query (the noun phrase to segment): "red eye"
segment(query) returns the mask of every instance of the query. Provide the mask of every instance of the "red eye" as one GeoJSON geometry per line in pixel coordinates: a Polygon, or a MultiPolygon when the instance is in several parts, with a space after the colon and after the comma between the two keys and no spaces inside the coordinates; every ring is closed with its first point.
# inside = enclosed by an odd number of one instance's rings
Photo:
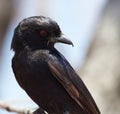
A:
{"type": "Polygon", "coordinates": [[[44,30],[40,30],[40,36],[42,37],[46,37],[47,36],[47,32],[44,30]]]}

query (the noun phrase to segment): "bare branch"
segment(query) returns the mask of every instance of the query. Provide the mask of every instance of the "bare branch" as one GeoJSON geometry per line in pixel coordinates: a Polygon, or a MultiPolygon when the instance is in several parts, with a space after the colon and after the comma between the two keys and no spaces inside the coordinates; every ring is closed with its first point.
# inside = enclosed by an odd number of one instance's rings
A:
{"type": "Polygon", "coordinates": [[[0,108],[5,110],[9,112],[15,112],[19,114],[34,114],[35,109],[34,111],[34,109],[24,108],[20,108],[12,106],[11,106],[0,101],[0,108]]]}

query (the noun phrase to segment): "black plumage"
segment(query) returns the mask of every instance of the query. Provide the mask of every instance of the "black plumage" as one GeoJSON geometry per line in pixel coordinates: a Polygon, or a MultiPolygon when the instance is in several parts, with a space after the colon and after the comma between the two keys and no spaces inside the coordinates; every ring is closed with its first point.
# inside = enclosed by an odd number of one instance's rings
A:
{"type": "Polygon", "coordinates": [[[41,16],[33,16],[35,17],[30,17],[23,20],[22,20],[16,28],[14,34],[12,42],[11,47],[15,52],[15,54],[12,60],[12,67],[16,78],[19,84],[33,100],[36,103],[44,110],[48,112],[50,114],[100,114],[100,113],[92,97],[84,84],[80,78],[63,55],[58,52],[54,47],[54,44],[58,42],[64,43],[68,44],[73,45],[71,41],[67,39],[62,36],[62,33],[57,23],[51,19],[47,17],[41,16]]]}

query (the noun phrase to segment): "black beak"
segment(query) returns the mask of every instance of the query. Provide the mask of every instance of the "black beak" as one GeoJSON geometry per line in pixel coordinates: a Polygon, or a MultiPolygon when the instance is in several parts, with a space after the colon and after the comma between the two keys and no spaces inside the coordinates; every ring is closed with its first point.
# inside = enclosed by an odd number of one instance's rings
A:
{"type": "Polygon", "coordinates": [[[71,41],[66,38],[62,36],[60,37],[56,37],[55,41],[56,39],[56,43],[59,42],[57,43],[61,42],[60,43],[68,44],[74,46],[72,42],[73,41],[71,41]]]}

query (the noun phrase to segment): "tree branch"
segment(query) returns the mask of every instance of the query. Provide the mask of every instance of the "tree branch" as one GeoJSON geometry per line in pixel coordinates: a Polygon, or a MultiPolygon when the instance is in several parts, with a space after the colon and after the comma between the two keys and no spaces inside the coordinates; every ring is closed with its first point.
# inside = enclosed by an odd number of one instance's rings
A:
{"type": "MultiPolygon", "coordinates": [[[[35,109],[29,109],[29,108],[19,108],[19,107],[16,107],[6,104],[0,101],[0,108],[5,110],[9,112],[15,112],[19,114],[35,114],[34,112],[36,112],[35,109]]],[[[37,113],[36,114],[37,114],[37,113]]]]}

